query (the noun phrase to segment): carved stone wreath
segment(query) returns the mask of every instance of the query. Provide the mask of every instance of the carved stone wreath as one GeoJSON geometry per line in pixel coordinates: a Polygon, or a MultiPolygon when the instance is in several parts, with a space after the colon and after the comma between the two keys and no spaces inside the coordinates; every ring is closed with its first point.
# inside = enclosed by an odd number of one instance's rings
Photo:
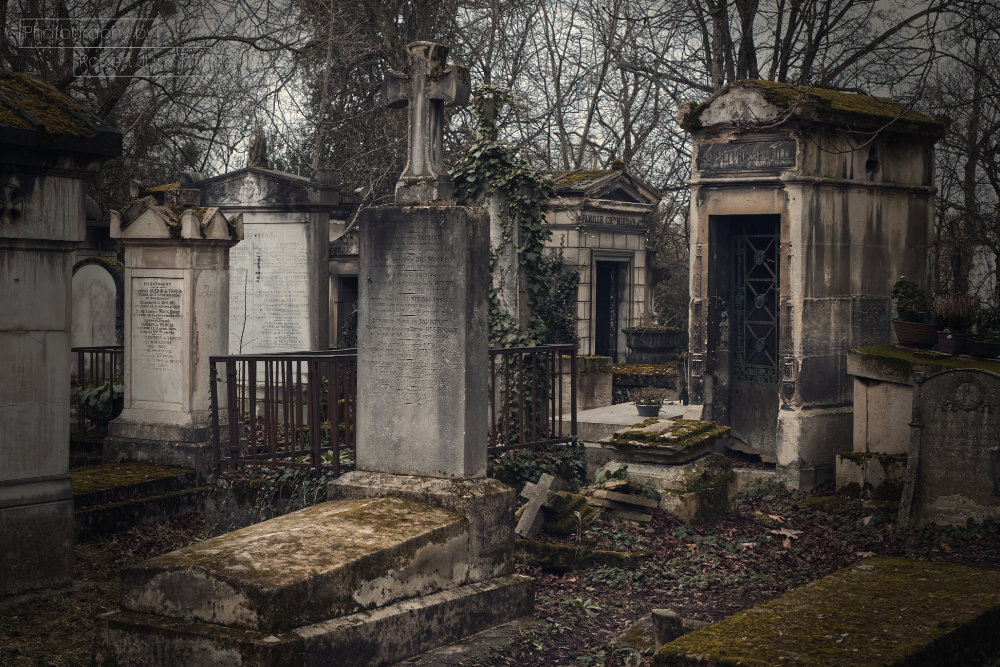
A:
{"type": "Polygon", "coordinates": [[[0,191],[0,224],[13,224],[21,218],[23,214],[23,197],[21,192],[17,186],[12,183],[7,183],[0,191]]]}

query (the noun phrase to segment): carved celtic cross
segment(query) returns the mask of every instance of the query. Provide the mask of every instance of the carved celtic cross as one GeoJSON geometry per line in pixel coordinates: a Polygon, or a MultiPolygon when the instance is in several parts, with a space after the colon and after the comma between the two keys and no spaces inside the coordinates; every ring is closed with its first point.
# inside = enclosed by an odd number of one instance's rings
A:
{"type": "Polygon", "coordinates": [[[396,186],[395,195],[397,204],[453,203],[454,187],[447,174],[443,156],[442,137],[444,120],[443,108],[446,103],[461,106],[467,104],[469,96],[469,74],[467,68],[459,65],[444,68],[449,47],[431,42],[421,41],[408,44],[409,75],[390,70],[385,81],[384,90],[388,106],[395,108],[408,106],[408,162],[396,186]]]}

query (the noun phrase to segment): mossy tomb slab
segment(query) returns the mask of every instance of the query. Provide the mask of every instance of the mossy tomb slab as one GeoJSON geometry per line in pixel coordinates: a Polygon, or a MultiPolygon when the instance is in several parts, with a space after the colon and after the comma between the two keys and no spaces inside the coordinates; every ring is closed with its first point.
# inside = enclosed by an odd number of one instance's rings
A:
{"type": "Polygon", "coordinates": [[[661,647],[655,655],[654,665],[764,665],[787,664],[830,665],[914,665],[965,664],[962,652],[990,651],[1000,640],[995,628],[1000,627],[1000,571],[888,557],[868,558],[763,604],[689,634],[661,647]]]}
{"type": "Polygon", "coordinates": [[[122,572],[122,609],[264,632],[279,632],[306,624],[382,606],[400,600],[466,584],[469,570],[468,522],[464,516],[443,508],[399,498],[370,498],[329,501],[165,554],[122,572]]]}
{"type": "Polygon", "coordinates": [[[618,451],[627,462],[660,463],[680,463],[691,461],[715,450],[723,444],[723,438],[729,433],[729,427],[706,421],[678,419],[651,418],[637,424],[617,431],[608,440],[601,442],[602,446],[618,451]]]}

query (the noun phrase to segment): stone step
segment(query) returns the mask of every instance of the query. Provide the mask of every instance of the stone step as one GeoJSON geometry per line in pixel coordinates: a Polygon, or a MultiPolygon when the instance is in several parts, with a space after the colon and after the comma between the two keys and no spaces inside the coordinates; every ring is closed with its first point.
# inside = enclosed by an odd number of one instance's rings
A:
{"type": "Polygon", "coordinates": [[[120,501],[161,495],[191,487],[196,483],[195,471],[187,468],[176,468],[141,462],[122,462],[83,466],[69,470],[74,501],[74,507],[79,510],[120,501]]]}
{"type": "Polygon", "coordinates": [[[683,636],[661,647],[654,656],[653,665],[777,665],[801,664],[838,666],[871,665],[939,665],[982,664],[982,658],[1000,654],[1000,571],[890,557],[868,558],[763,604],[683,636]]]}
{"type": "Polygon", "coordinates": [[[445,645],[485,629],[531,613],[533,604],[533,578],[511,574],[393,603],[387,606],[296,628],[277,634],[225,627],[218,625],[122,610],[105,614],[95,620],[95,665],[184,665],[188,667],[211,667],[291,665],[363,665],[376,667],[391,664],[445,645]]]}
{"type": "Polygon", "coordinates": [[[183,489],[157,495],[134,498],[83,508],[75,512],[75,540],[80,541],[129,529],[137,525],[153,522],[194,512],[204,512],[206,501],[213,488],[208,486],[183,489]]]}
{"type": "Polygon", "coordinates": [[[121,605],[123,610],[266,633],[279,633],[298,627],[383,606],[402,600],[460,586],[468,582],[469,568],[468,520],[458,513],[406,499],[385,497],[329,501],[165,554],[121,572],[121,605]]]}

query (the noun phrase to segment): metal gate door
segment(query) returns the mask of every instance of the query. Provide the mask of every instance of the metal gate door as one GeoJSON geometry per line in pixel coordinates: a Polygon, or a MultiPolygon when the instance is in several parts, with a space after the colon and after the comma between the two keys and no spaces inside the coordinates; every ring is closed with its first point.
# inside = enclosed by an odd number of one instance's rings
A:
{"type": "Polygon", "coordinates": [[[730,399],[731,435],[749,445],[769,461],[776,454],[776,431],[779,403],[778,388],[779,238],[776,224],[763,216],[757,221],[754,216],[732,231],[732,269],[730,399]]]}

